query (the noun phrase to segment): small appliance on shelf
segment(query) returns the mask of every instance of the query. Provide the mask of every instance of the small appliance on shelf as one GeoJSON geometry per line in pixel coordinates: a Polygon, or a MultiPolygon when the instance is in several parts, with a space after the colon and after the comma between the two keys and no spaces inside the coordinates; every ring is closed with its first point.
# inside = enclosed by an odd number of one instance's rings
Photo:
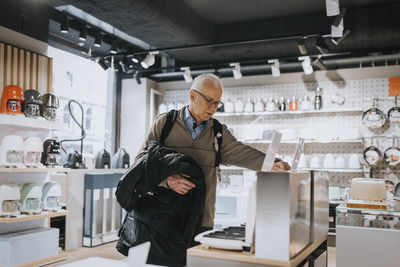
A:
{"type": "Polygon", "coordinates": [[[48,182],[44,184],[42,192],[42,197],[43,209],[45,210],[58,211],[62,208],[59,205],[59,198],[61,197],[62,193],[61,185],[59,183],[55,182],[48,182]]]}
{"type": "Polygon", "coordinates": [[[103,149],[99,151],[98,152],[96,156],[96,163],[95,168],[98,169],[109,169],[111,166],[111,157],[109,152],[108,152],[104,149],[103,149]]]}
{"type": "Polygon", "coordinates": [[[60,145],[59,141],[55,139],[48,139],[44,141],[43,146],[43,150],[41,159],[41,163],[46,166],[49,167],[57,167],[61,166],[60,145]]]}
{"type": "Polygon", "coordinates": [[[34,183],[26,183],[22,185],[21,190],[21,194],[20,205],[21,203],[20,211],[23,213],[39,213],[42,211],[41,207],[42,191],[39,185],[38,185],[34,183]]]}
{"type": "Polygon", "coordinates": [[[31,89],[24,91],[24,95],[25,99],[23,103],[22,110],[24,113],[26,117],[36,118],[40,116],[40,110],[42,103],[42,97],[39,91],[31,89]]]}
{"type": "Polygon", "coordinates": [[[95,156],[93,154],[89,153],[82,153],[82,157],[83,163],[86,169],[94,169],[95,167],[95,156]]]}
{"type": "Polygon", "coordinates": [[[21,136],[15,135],[8,135],[3,138],[0,149],[0,166],[9,167],[23,167],[23,140],[21,136]]]}
{"type": "Polygon", "coordinates": [[[8,85],[4,87],[4,89],[2,95],[0,110],[0,113],[4,113],[18,115],[23,115],[22,111],[21,110],[22,103],[24,100],[24,93],[21,87],[20,87],[16,85],[8,85]]]}
{"type": "Polygon", "coordinates": [[[0,184],[0,216],[16,216],[20,214],[19,209],[19,203],[21,195],[20,194],[20,189],[15,183],[9,182],[6,183],[0,184]]]}
{"type": "Polygon", "coordinates": [[[23,148],[24,146],[24,162],[26,167],[39,167],[41,163],[40,164],[41,158],[41,154],[43,151],[42,141],[40,138],[36,137],[29,137],[24,140],[23,148]]]}
{"type": "Polygon", "coordinates": [[[42,96],[41,115],[47,120],[55,121],[57,116],[57,110],[59,107],[59,99],[56,95],[52,94],[45,94],[42,96]]]}
{"type": "Polygon", "coordinates": [[[121,168],[128,169],[130,166],[130,157],[129,155],[124,148],[119,148],[117,152],[113,155],[112,160],[112,168],[121,168]]]}

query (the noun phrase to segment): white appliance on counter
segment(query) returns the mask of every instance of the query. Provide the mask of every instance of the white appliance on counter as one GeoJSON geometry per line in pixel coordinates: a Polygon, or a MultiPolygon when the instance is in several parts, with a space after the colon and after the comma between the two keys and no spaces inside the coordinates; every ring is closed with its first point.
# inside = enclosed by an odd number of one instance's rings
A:
{"type": "Polygon", "coordinates": [[[0,216],[16,216],[20,214],[19,209],[19,203],[21,195],[20,194],[20,190],[18,186],[14,183],[10,182],[6,182],[8,183],[0,184],[0,216]]]}
{"type": "Polygon", "coordinates": [[[56,182],[48,182],[44,184],[42,192],[42,197],[43,209],[46,210],[57,211],[61,209],[60,205],[59,204],[59,198],[61,197],[62,193],[62,189],[60,183],[56,182]]]}

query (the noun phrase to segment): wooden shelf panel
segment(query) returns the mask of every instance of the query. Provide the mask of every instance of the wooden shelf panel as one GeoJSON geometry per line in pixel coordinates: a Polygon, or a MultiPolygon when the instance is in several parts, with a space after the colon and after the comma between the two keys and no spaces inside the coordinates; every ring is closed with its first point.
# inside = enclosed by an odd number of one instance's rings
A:
{"type": "Polygon", "coordinates": [[[42,212],[41,214],[27,215],[22,215],[24,214],[19,215],[16,217],[12,217],[0,218],[0,223],[15,223],[20,222],[37,220],[41,219],[57,217],[69,215],[69,211],[63,210],[64,211],[54,212],[42,212]]]}

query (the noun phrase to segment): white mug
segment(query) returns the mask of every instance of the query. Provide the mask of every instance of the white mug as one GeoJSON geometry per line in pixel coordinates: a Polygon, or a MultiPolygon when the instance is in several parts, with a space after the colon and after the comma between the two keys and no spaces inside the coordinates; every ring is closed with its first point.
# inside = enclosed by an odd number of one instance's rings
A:
{"type": "Polygon", "coordinates": [[[335,161],[335,168],[338,169],[344,169],[346,168],[345,164],[345,160],[342,156],[338,156],[335,161]]]}
{"type": "Polygon", "coordinates": [[[348,168],[353,169],[359,169],[361,168],[360,159],[359,155],[357,154],[352,154],[349,159],[348,168]]]}
{"type": "Polygon", "coordinates": [[[308,168],[308,164],[304,153],[301,153],[298,164],[298,167],[299,169],[308,168]]]}
{"type": "Polygon", "coordinates": [[[315,169],[319,169],[321,167],[320,164],[320,160],[318,156],[314,156],[314,158],[313,156],[310,162],[310,168],[315,169]]]}
{"type": "Polygon", "coordinates": [[[335,163],[334,158],[332,154],[326,154],[324,159],[323,166],[324,169],[330,169],[334,168],[335,163]]]}

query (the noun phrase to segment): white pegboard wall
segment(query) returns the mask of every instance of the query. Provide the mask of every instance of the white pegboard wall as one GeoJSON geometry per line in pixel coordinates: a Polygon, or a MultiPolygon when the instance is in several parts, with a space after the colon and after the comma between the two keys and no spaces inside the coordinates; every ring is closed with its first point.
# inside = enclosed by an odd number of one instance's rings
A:
{"type": "MultiPolygon", "coordinates": [[[[377,107],[385,113],[393,106],[393,97],[388,97],[388,77],[387,78],[373,79],[303,83],[237,87],[224,88],[222,100],[224,103],[229,99],[234,101],[240,98],[244,103],[247,99],[256,100],[260,98],[266,102],[270,96],[277,100],[281,97],[290,99],[294,96],[302,99],[306,94],[312,101],[315,96],[315,88],[320,86],[324,109],[346,108],[359,108],[366,111],[371,107],[371,100],[373,96],[377,98],[377,107]],[[336,94],[341,94],[345,99],[344,105],[339,105],[331,102],[330,97],[336,94]]],[[[219,122],[226,124],[232,131],[234,136],[239,140],[261,139],[263,131],[269,129],[283,130],[288,129],[294,129],[298,138],[303,129],[313,129],[321,139],[326,139],[326,135],[338,129],[344,131],[351,128],[359,128],[360,137],[382,136],[376,144],[382,152],[392,145],[391,136],[400,136],[400,125],[393,125],[387,124],[385,128],[373,131],[362,125],[361,113],[338,113],[308,114],[289,114],[269,116],[244,116],[218,117],[219,122]]],[[[313,156],[320,156],[322,161],[325,154],[331,154],[335,157],[342,156],[347,160],[351,154],[356,153],[362,158],[363,150],[371,144],[367,137],[363,143],[308,144],[304,147],[307,160],[313,156]]],[[[167,104],[171,102],[177,102],[188,103],[189,97],[189,90],[176,90],[174,91],[165,91],[163,101],[167,104]]],[[[349,179],[359,177],[363,173],[330,173],[331,182],[336,185],[348,186],[349,179]]],[[[279,152],[283,157],[294,153],[295,145],[282,145],[279,152]]],[[[391,169],[387,172],[384,165],[375,175],[382,178],[392,173],[397,175],[400,171],[391,169]]],[[[265,152],[269,145],[252,144],[251,146],[261,151],[265,152]]],[[[368,172],[363,175],[368,178],[368,172]]]]}

